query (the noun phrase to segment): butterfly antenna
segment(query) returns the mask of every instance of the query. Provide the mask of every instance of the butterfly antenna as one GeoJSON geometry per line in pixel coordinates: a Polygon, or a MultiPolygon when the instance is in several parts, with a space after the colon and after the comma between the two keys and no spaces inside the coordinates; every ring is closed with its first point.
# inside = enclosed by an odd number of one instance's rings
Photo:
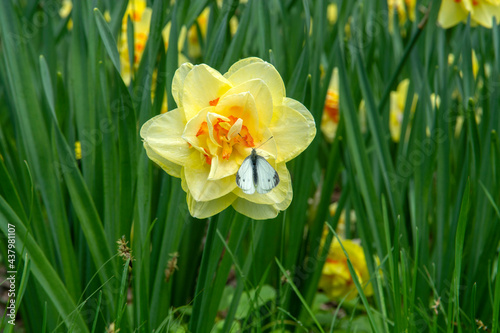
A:
{"type": "Polygon", "coordinates": [[[266,141],[265,141],[262,143],[257,147],[255,149],[259,148],[272,139],[274,136],[269,137],[266,141]]]}
{"type": "MultiPolygon", "coordinates": [[[[272,137],[269,137],[266,141],[262,143],[257,147],[256,147],[252,149],[257,149],[259,148],[272,139],[274,136],[270,136],[272,137]]],[[[243,139],[244,139],[239,132],[238,135],[243,139]]]]}

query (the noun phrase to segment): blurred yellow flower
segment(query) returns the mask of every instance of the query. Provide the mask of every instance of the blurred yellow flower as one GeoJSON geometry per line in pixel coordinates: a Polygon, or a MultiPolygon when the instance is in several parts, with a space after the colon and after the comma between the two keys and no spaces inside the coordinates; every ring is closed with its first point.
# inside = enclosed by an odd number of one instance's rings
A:
{"type": "Polygon", "coordinates": [[[204,64],[195,66],[186,62],[175,73],[172,85],[172,92],[178,108],[153,118],[146,122],[140,130],[148,157],[171,175],[181,178],[183,190],[187,192],[188,209],[193,217],[206,218],[216,214],[232,205],[235,210],[254,219],[270,219],[288,207],[292,199],[291,178],[285,163],[300,154],[312,141],[316,132],[314,120],[310,112],[299,102],[286,97],[284,84],[280,75],[272,65],[258,58],[247,58],[237,62],[224,75],[204,64]],[[273,138],[258,149],[258,153],[265,158],[278,172],[280,181],[278,186],[266,194],[245,194],[236,184],[236,173],[245,158],[250,155],[252,149],[269,139],[273,138]]]}
{"type": "Polygon", "coordinates": [[[400,27],[404,25],[408,19],[413,22],[415,19],[415,14],[416,0],[387,0],[388,8],[388,15],[389,31],[392,32],[394,28],[394,13],[397,12],[400,27]]]}
{"type": "Polygon", "coordinates": [[[201,56],[201,47],[199,38],[198,34],[198,29],[199,26],[200,33],[202,38],[205,39],[207,31],[208,21],[210,13],[210,7],[206,7],[198,17],[196,21],[198,25],[194,24],[189,30],[187,38],[188,44],[187,49],[188,47],[188,53],[189,57],[193,58],[197,58],[201,56]]]}
{"type": "Polygon", "coordinates": [[[466,22],[469,14],[471,15],[471,25],[480,25],[488,28],[492,28],[493,17],[495,17],[497,24],[500,20],[500,0],[442,0],[438,16],[438,23],[445,29],[449,28],[456,25],[461,22],[466,22]]]}
{"type": "MultiPolygon", "coordinates": [[[[319,283],[319,288],[323,290],[330,299],[334,300],[339,300],[345,297],[348,301],[354,299],[358,294],[354,281],[350,273],[346,257],[338,240],[334,238],[330,247],[327,258],[323,267],[322,274],[319,283]]],[[[372,285],[369,281],[370,277],[362,247],[352,240],[342,240],[342,244],[348,254],[358,280],[363,288],[364,294],[368,297],[374,294],[372,285]]]]}
{"type": "Polygon", "coordinates": [[[328,142],[333,142],[338,125],[340,117],[339,112],[339,79],[338,68],[334,68],[330,81],[324,106],[321,125],[321,129],[326,138],[328,142]]]}
{"type": "MultiPolygon", "coordinates": [[[[408,88],[410,83],[409,79],[405,79],[399,83],[396,91],[392,91],[390,95],[390,104],[389,127],[390,131],[393,141],[398,142],[400,141],[401,127],[402,125],[407,96],[408,88]]],[[[413,100],[411,108],[411,116],[414,113],[418,96],[417,94],[414,94],[413,100]]],[[[407,133],[409,134],[409,126],[407,133]]]]}
{"type": "Polygon", "coordinates": [[[336,23],[338,15],[338,12],[337,5],[333,3],[329,3],[327,7],[327,19],[330,25],[332,25],[336,23]]]}
{"type": "Polygon", "coordinates": [[[477,57],[474,48],[472,51],[472,70],[474,79],[476,79],[479,71],[479,65],[477,57]]]}
{"type": "MultiPolygon", "coordinates": [[[[120,56],[121,74],[125,84],[129,85],[134,74],[138,70],[146,45],[149,35],[149,31],[152,14],[152,9],[146,6],[146,0],[130,0],[127,6],[122,22],[121,35],[118,44],[118,48],[120,56]],[[133,64],[131,66],[127,30],[128,20],[129,16],[133,26],[134,36],[133,64]]],[[[168,48],[168,42],[170,27],[170,22],[161,30],[165,48],[168,48]]],[[[154,99],[156,89],[157,77],[157,71],[155,70],[152,75],[151,98],[154,99]]],[[[164,113],[168,110],[166,96],[165,94],[162,104],[161,112],[164,113]]],[[[185,59],[180,56],[179,63],[185,59]]]]}
{"type": "Polygon", "coordinates": [[[75,144],[75,157],[78,161],[79,160],[82,158],[81,146],[81,142],[80,141],[76,141],[75,144]]]}
{"type": "Polygon", "coordinates": [[[121,74],[126,85],[129,85],[134,72],[138,69],[146,44],[149,33],[149,29],[152,13],[152,9],[146,7],[146,0],[130,0],[126,9],[122,22],[121,36],[120,37],[118,48],[120,54],[121,74]],[[129,16],[133,25],[134,35],[133,65],[131,65],[129,57],[130,55],[128,45],[127,24],[129,16]]]}
{"type": "MultiPolygon", "coordinates": [[[[59,16],[64,19],[68,17],[71,14],[73,5],[71,0],[63,0],[61,6],[61,7],[59,10],[59,16]]],[[[70,18],[67,23],[67,28],[68,30],[72,30],[73,26],[73,22],[71,18],[70,18]]]]}

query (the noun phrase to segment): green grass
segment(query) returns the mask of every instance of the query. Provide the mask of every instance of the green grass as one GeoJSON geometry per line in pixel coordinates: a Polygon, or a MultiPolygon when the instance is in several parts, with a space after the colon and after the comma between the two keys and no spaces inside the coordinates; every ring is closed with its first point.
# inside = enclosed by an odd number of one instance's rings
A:
{"type": "Polygon", "coordinates": [[[0,329],[6,332],[102,332],[112,324],[122,332],[457,332],[479,332],[481,322],[493,333],[499,332],[500,294],[499,254],[500,248],[500,146],[498,135],[500,128],[500,61],[499,26],[489,29],[462,24],[445,31],[436,24],[440,1],[423,1],[417,6],[416,20],[389,32],[385,1],[334,1],[339,12],[335,25],[327,22],[327,1],[311,0],[227,1],[219,8],[214,1],[148,1],[153,12],[147,46],[130,88],[122,82],[117,44],[126,4],[109,0],[74,2],[71,31],[58,13],[59,1],[5,1],[0,12],[0,256],[7,266],[8,224],[16,225],[16,298],[18,326],[9,325],[6,313],[0,321],[0,329]],[[319,132],[307,150],[287,165],[292,175],[294,194],[291,206],[272,221],[254,221],[230,208],[205,221],[190,217],[180,180],[169,176],[148,159],[138,133],[143,123],[160,112],[163,95],[167,96],[169,109],[173,109],[172,80],[179,58],[178,40],[184,26],[190,27],[206,6],[211,8],[206,38],[201,41],[201,56],[189,61],[207,64],[224,73],[236,60],[253,55],[272,63],[284,78],[288,96],[301,102],[312,112],[319,132]],[[322,248],[320,240],[326,223],[335,231],[343,207],[356,211],[356,227],[348,231],[348,238],[360,238],[375,294],[366,297],[357,278],[353,281],[360,294],[353,300],[330,302],[317,287],[329,245],[336,238],[330,232],[322,248]],[[319,129],[330,76],[335,66],[340,70],[340,122],[334,142],[328,143],[319,129]],[[392,142],[389,133],[390,92],[405,78],[410,81],[400,143],[392,142]],[[124,236],[134,257],[124,261],[118,254],[116,242],[124,236]],[[161,32],[167,21],[171,23],[168,50],[164,50],[161,32]],[[151,74],[158,69],[156,98],[151,102],[151,74]],[[358,105],[365,100],[366,132],[362,127],[358,105]],[[75,140],[82,142],[82,160],[74,158],[75,140]],[[340,204],[334,217],[328,213],[332,198],[340,204]],[[240,22],[233,36],[228,24],[233,16],[240,22]],[[478,57],[478,76],[473,73],[472,48],[478,57]],[[165,272],[174,259],[177,267],[167,280],[165,272]],[[433,107],[429,94],[440,95],[440,105],[433,107]],[[413,117],[410,106],[413,94],[419,95],[413,117]],[[108,10],[112,21],[103,19],[108,10]],[[455,125],[463,119],[460,132],[455,125]]]}

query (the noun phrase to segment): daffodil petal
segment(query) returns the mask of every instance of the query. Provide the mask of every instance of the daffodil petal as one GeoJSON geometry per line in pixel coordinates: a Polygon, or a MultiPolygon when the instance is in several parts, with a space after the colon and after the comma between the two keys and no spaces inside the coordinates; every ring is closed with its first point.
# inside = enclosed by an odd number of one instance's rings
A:
{"type": "Polygon", "coordinates": [[[141,129],[140,134],[144,141],[144,145],[149,157],[152,151],[153,152],[158,155],[171,162],[183,166],[188,161],[191,154],[188,143],[181,137],[185,122],[183,118],[183,113],[181,109],[176,109],[156,116],[145,123],[141,129]]]}
{"type": "Polygon", "coordinates": [[[467,19],[468,13],[465,9],[462,3],[458,3],[453,0],[442,0],[441,5],[438,16],[438,22],[442,28],[447,29],[458,24],[459,23],[464,20],[467,19]]]}
{"type": "Polygon", "coordinates": [[[316,128],[314,119],[309,111],[299,102],[285,97],[283,106],[275,107],[273,117],[269,129],[273,133],[278,149],[277,163],[285,162],[294,158],[307,148],[314,138],[316,134],[316,128]]]}
{"type": "Polygon", "coordinates": [[[160,155],[156,153],[153,149],[150,148],[146,142],[145,141],[144,145],[147,154],[150,159],[158,165],[166,172],[170,175],[174,177],[179,177],[181,176],[181,172],[182,166],[174,163],[166,159],[160,155]]]}
{"type": "Polygon", "coordinates": [[[338,124],[336,123],[328,116],[326,112],[324,112],[322,116],[321,129],[321,130],[325,136],[326,140],[331,143],[334,139],[337,130],[338,124]]]}
{"type": "Polygon", "coordinates": [[[228,78],[229,77],[237,71],[242,68],[251,64],[256,63],[264,63],[264,60],[261,59],[256,57],[247,57],[249,58],[242,59],[233,64],[229,69],[224,75],[224,77],[228,78]]]}
{"type": "Polygon", "coordinates": [[[250,133],[254,136],[254,140],[258,140],[262,131],[259,125],[258,115],[256,103],[252,95],[247,92],[242,92],[242,93],[230,95],[221,98],[215,109],[215,113],[227,117],[231,116],[243,119],[243,125],[247,127],[250,133]],[[257,134],[258,138],[255,137],[257,134]]]}
{"type": "Polygon", "coordinates": [[[335,67],[332,73],[332,75],[329,84],[328,90],[330,90],[335,91],[338,95],[339,89],[339,78],[338,69],[339,68],[335,67]]]}
{"type": "Polygon", "coordinates": [[[172,94],[175,101],[178,107],[183,107],[182,99],[183,95],[184,82],[188,73],[194,68],[193,64],[189,63],[184,63],[177,69],[174,75],[172,85],[172,94]]]}
{"type": "Polygon", "coordinates": [[[222,98],[227,95],[232,95],[247,92],[251,94],[255,102],[258,114],[258,118],[261,126],[267,127],[272,119],[273,109],[273,105],[272,96],[268,86],[263,80],[259,79],[254,79],[242,83],[230,89],[226,93],[222,98]]]}
{"type": "Polygon", "coordinates": [[[215,180],[209,180],[210,169],[208,167],[198,168],[199,169],[189,168],[185,168],[184,171],[186,182],[192,196],[197,201],[207,201],[214,200],[231,192],[237,187],[234,174],[227,177],[215,180]]]}
{"type": "Polygon", "coordinates": [[[287,209],[290,205],[292,201],[293,197],[293,193],[292,186],[290,186],[290,190],[288,191],[286,196],[284,200],[275,204],[275,208],[281,211],[283,211],[287,209]]]}
{"type": "Polygon", "coordinates": [[[283,99],[286,95],[285,87],[280,75],[273,65],[263,61],[257,62],[251,61],[244,65],[237,67],[226,74],[226,78],[230,81],[233,86],[235,86],[254,79],[260,79],[266,83],[271,93],[273,101],[273,105],[280,105],[283,101],[283,99]]]}
{"type": "MultiPolygon", "coordinates": [[[[213,181],[225,178],[231,178],[227,175],[235,175],[239,168],[239,165],[233,157],[228,160],[220,159],[218,155],[216,155],[212,158],[212,162],[209,175],[208,174],[208,179],[213,181]]],[[[236,184],[236,180],[234,178],[234,184],[236,184]]]]}
{"type": "Polygon", "coordinates": [[[221,147],[221,146],[214,135],[214,126],[219,119],[225,122],[229,122],[229,118],[226,117],[222,115],[218,114],[214,112],[210,112],[208,113],[207,114],[207,124],[208,128],[209,136],[213,144],[219,147],[221,147]]]}
{"type": "MultiPolygon", "coordinates": [[[[263,131],[261,140],[255,142],[255,148],[257,151],[258,155],[262,156],[268,160],[270,159],[276,161],[278,154],[278,149],[277,144],[272,132],[266,127],[263,131]]],[[[251,154],[251,148],[245,148],[244,156],[247,156],[251,154]]]]}
{"type": "Polygon", "coordinates": [[[397,105],[399,108],[404,110],[406,102],[408,90],[410,82],[410,80],[408,79],[404,79],[398,84],[396,98],[397,96],[397,105]]]}
{"type": "Polygon", "coordinates": [[[182,106],[183,106],[187,121],[194,117],[198,112],[204,108],[217,103],[217,99],[221,97],[224,93],[232,87],[231,83],[220,74],[220,73],[206,65],[202,64],[193,67],[185,77],[182,97],[182,106]]]}
{"type": "Polygon", "coordinates": [[[240,132],[241,132],[243,124],[243,120],[240,118],[238,118],[232,126],[228,132],[227,137],[228,140],[232,140],[233,138],[237,137],[240,132]]]}
{"type": "Polygon", "coordinates": [[[212,216],[219,213],[231,205],[237,197],[233,193],[229,193],[219,198],[209,201],[196,201],[191,194],[187,191],[187,202],[190,213],[193,217],[200,219],[204,219],[212,216]]]}
{"type": "Polygon", "coordinates": [[[481,25],[487,28],[492,28],[493,22],[493,17],[496,17],[496,22],[499,23],[500,13],[500,8],[496,5],[491,5],[483,3],[475,7],[472,15],[472,19],[481,25]]]}
{"type": "Polygon", "coordinates": [[[280,211],[272,205],[258,204],[239,197],[237,197],[232,204],[233,208],[238,212],[251,218],[255,220],[262,220],[275,218],[279,213],[280,211]]]}
{"type": "Polygon", "coordinates": [[[201,152],[203,152],[202,143],[197,135],[203,122],[207,121],[207,114],[213,111],[214,107],[210,106],[202,110],[194,117],[189,120],[186,125],[183,132],[182,137],[185,140],[195,148],[201,152]]]}

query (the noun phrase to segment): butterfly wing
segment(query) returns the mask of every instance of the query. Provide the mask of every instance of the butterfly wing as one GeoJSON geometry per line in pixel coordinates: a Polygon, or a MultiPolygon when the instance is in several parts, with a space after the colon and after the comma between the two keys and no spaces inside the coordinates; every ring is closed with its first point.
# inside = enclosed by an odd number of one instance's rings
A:
{"type": "Polygon", "coordinates": [[[251,156],[248,156],[243,162],[240,167],[236,175],[236,180],[237,186],[241,188],[245,194],[253,194],[255,191],[254,179],[253,174],[253,168],[251,156]]]}
{"type": "Polygon", "coordinates": [[[270,191],[279,184],[279,176],[275,169],[269,164],[266,159],[261,156],[257,155],[256,164],[257,173],[256,171],[257,178],[256,181],[256,189],[258,193],[264,194],[270,191]]]}

